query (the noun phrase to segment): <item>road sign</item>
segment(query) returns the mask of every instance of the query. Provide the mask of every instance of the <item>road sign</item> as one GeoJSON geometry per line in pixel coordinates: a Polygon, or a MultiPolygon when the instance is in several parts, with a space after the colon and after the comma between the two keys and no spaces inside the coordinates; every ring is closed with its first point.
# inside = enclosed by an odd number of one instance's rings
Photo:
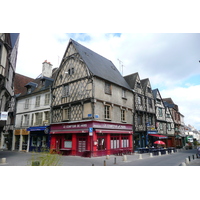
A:
{"type": "Polygon", "coordinates": [[[91,126],[89,129],[89,136],[92,136],[93,134],[93,128],[91,126]]]}

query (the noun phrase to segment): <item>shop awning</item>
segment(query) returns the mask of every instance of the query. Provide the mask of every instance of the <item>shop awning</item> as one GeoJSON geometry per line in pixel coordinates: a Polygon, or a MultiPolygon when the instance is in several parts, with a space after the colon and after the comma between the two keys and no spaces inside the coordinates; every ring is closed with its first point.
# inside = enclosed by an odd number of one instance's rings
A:
{"type": "Polygon", "coordinates": [[[100,129],[96,129],[96,133],[107,133],[120,134],[133,134],[133,131],[129,130],[131,131],[125,130],[108,130],[100,129]]]}
{"type": "Polygon", "coordinates": [[[38,126],[36,127],[31,127],[27,128],[27,131],[43,131],[48,127],[50,126],[38,126]]]}
{"type": "Polygon", "coordinates": [[[67,134],[74,133],[88,133],[88,129],[75,129],[77,130],[73,129],[70,129],[66,130],[51,130],[50,134],[66,134],[69,133],[67,134]]]}
{"type": "Polygon", "coordinates": [[[158,137],[160,139],[164,139],[169,138],[167,136],[156,134],[148,134],[149,136],[158,137]]]}

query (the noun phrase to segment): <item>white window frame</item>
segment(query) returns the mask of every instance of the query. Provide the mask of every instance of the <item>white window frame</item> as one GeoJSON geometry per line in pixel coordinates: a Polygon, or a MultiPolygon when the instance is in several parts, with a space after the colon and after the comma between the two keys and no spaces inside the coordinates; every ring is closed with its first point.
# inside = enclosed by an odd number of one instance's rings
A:
{"type": "Polygon", "coordinates": [[[126,109],[122,108],[121,111],[121,120],[122,122],[126,122],[126,109]]]}
{"type": "Polygon", "coordinates": [[[64,108],[63,111],[63,120],[70,120],[70,108],[64,108]]]}
{"type": "Polygon", "coordinates": [[[40,107],[40,96],[36,96],[35,107],[40,107]]]}
{"type": "Polygon", "coordinates": [[[104,118],[108,120],[111,120],[111,105],[106,104],[104,107],[104,118]]]}
{"type": "Polygon", "coordinates": [[[45,95],[45,100],[44,105],[49,105],[50,101],[50,93],[46,94],[45,95]]]}
{"type": "Polygon", "coordinates": [[[30,99],[25,99],[24,109],[29,109],[29,103],[30,99]]]}

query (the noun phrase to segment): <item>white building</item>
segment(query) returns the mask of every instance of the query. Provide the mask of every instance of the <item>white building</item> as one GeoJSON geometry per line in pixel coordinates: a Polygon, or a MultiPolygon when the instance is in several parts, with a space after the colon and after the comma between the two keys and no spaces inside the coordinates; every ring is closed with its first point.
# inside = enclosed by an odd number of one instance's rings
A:
{"type": "Polygon", "coordinates": [[[21,151],[23,150],[28,152],[30,150],[41,150],[41,148],[48,148],[49,140],[48,127],[50,120],[51,86],[53,82],[52,75],[52,65],[48,62],[46,60],[43,64],[42,74],[37,78],[25,85],[27,91],[17,96],[15,128],[12,147],[12,150],[17,150],[21,151]]]}

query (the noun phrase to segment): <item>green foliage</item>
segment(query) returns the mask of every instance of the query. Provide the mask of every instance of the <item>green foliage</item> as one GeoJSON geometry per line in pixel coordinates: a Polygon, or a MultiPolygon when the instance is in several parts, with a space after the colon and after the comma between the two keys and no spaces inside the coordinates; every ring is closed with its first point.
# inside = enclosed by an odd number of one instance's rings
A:
{"type": "Polygon", "coordinates": [[[31,159],[28,163],[29,166],[57,166],[61,165],[60,161],[61,157],[62,156],[58,154],[54,154],[48,153],[50,152],[46,149],[43,150],[43,151],[39,153],[37,152],[33,152],[31,159]]]}

